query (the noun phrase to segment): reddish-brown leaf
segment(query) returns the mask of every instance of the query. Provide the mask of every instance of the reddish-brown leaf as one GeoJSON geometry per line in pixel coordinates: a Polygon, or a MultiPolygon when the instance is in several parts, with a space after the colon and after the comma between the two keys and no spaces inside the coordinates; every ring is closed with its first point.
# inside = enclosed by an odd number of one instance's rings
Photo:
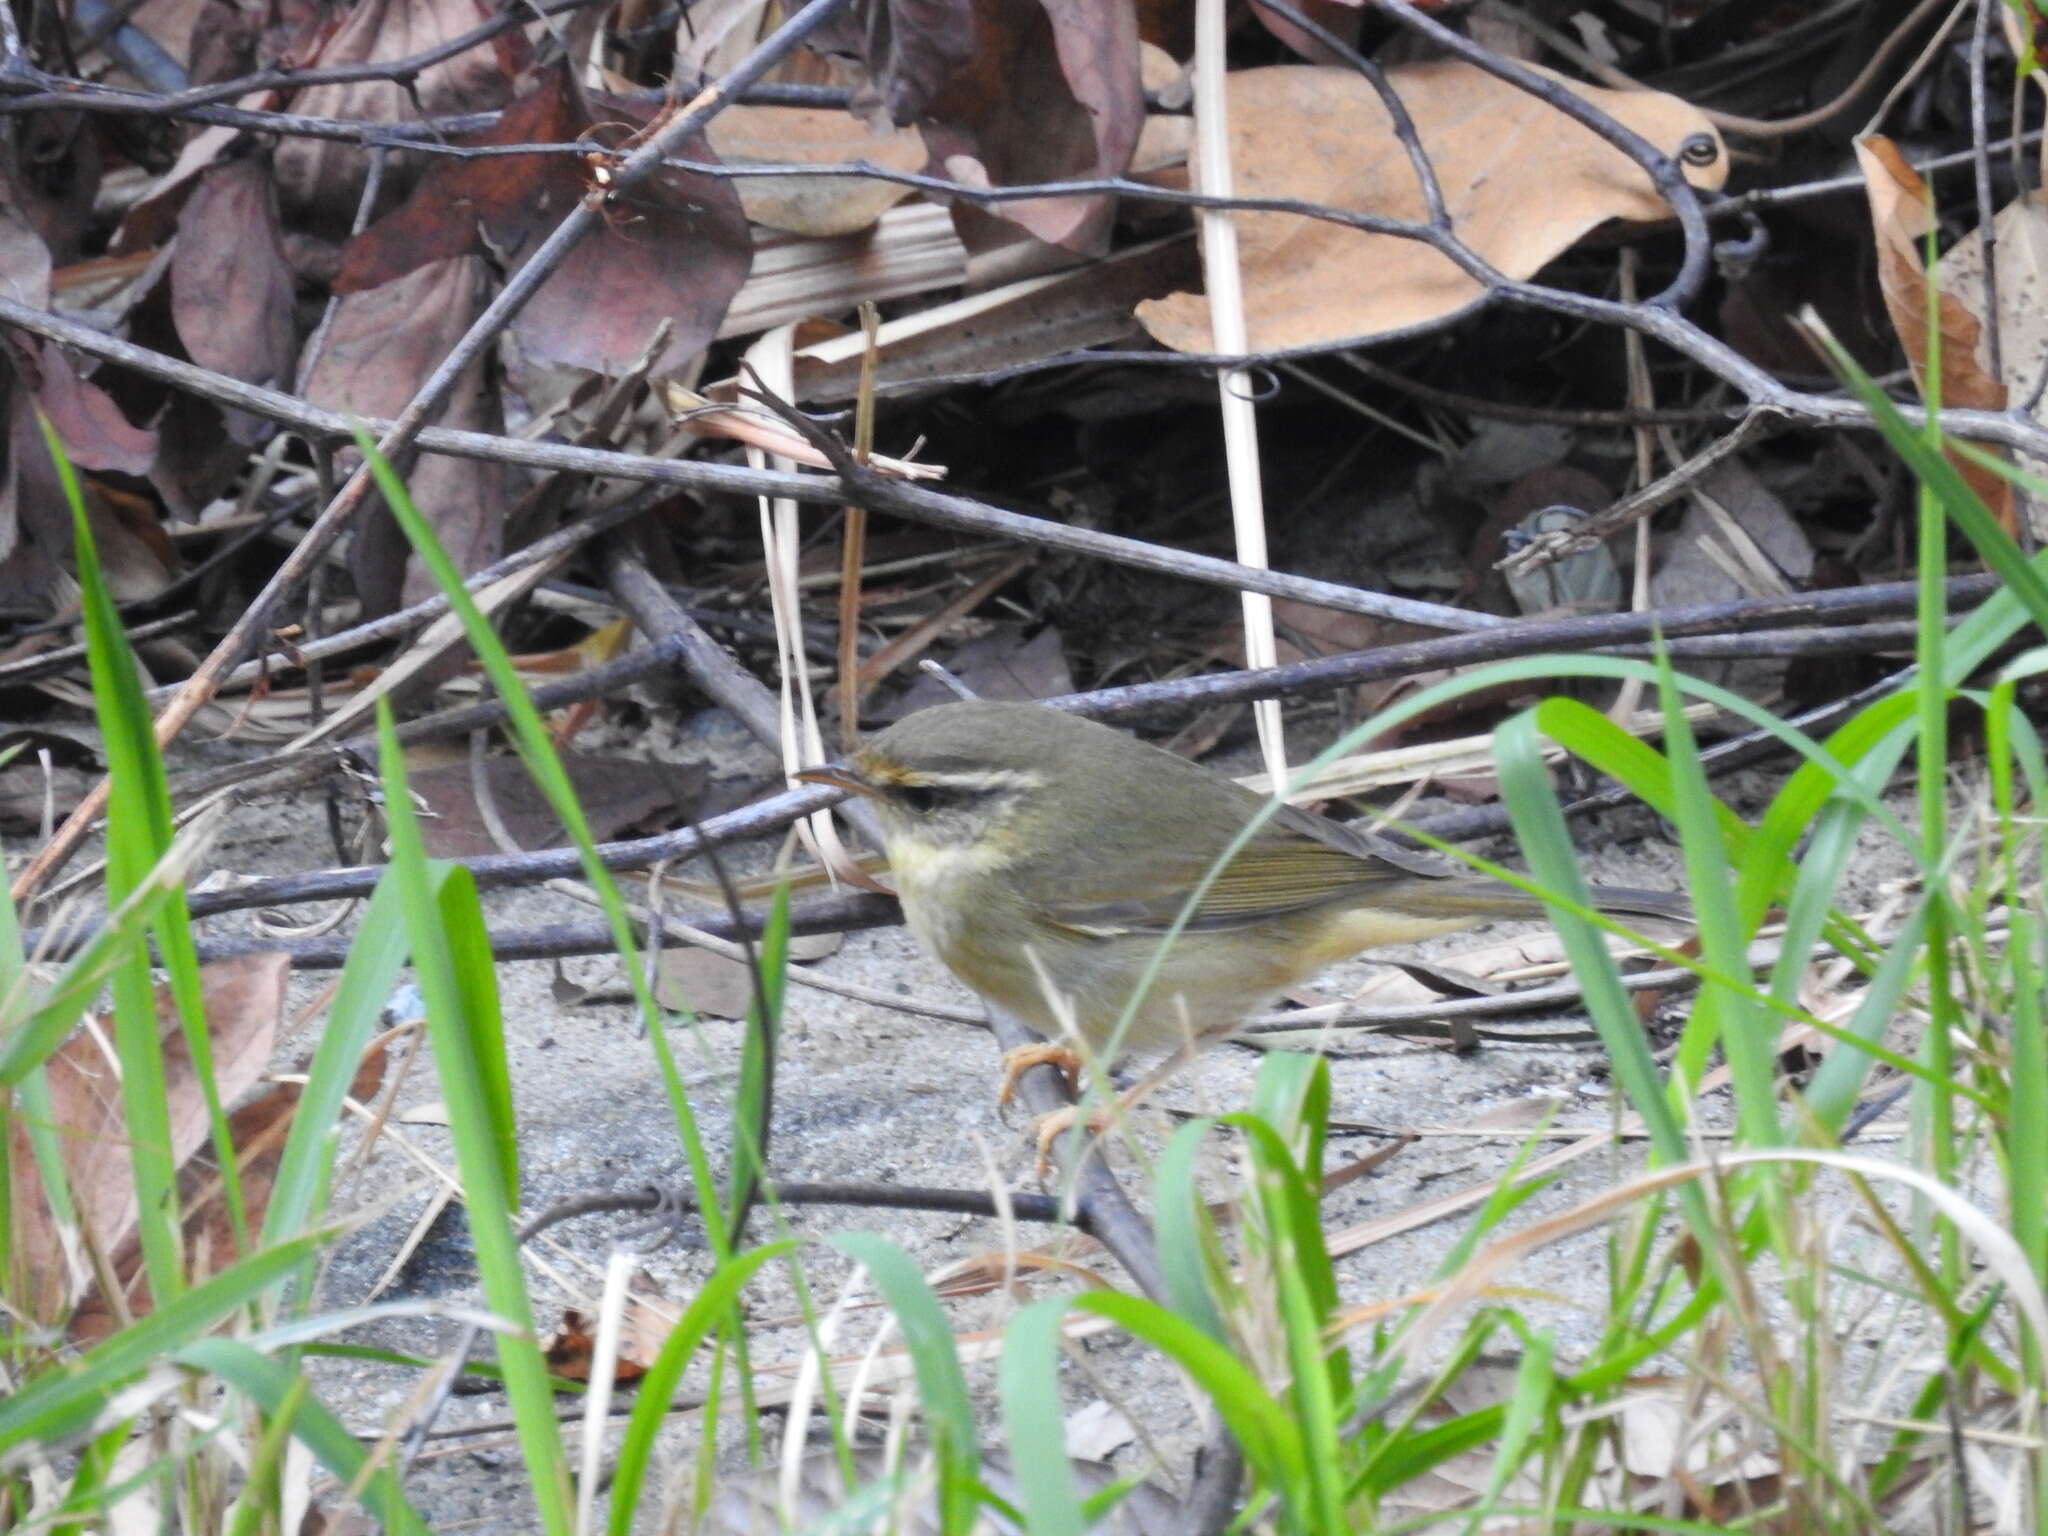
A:
{"type": "MultiPolygon", "coordinates": [[[[737,194],[720,179],[665,168],[618,199],[601,228],[585,238],[522,310],[514,329],[529,354],[539,360],[601,371],[620,371],[639,357],[658,325],[672,323],[672,340],[653,366],[656,373],[674,368],[707,345],[751,265],[751,240],[737,194]]],[[[405,204],[350,243],[336,287],[346,294],[374,287],[431,260],[465,252],[490,255],[516,270],[589,188],[584,168],[572,157],[497,157],[436,164],[405,204]]],[[[644,111],[606,97],[585,106],[565,69],[554,68],[474,144],[571,143],[593,128],[593,115],[612,125],[642,126],[644,111]]],[[[680,150],[682,158],[711,161],[710,149],[698,137],[680,150]]]]}
{"type": "MultiPolygon", "coordinates": [[[[954,75],[921,124],[936,174],[998,186],[1118,176],[1127,168],[1145,117],[1135,12],[1119,0],[975,0],[976,50],[972,62],[954,75]]],[[[975,226],[993,216],[1046,243],[1093,255],[1105,249],[1115,202],[1107,197],[1036,198],[996,205],[987,213],[957,209],[956,222],[971,250],[999,242],[975,226]]]]}
{"type": "MultiPolygon", "coordinates": [[[[1120,175],[1128,167],[1144,118],[1137,11],[1127,0],[870,0],[830,35],[827,46],[843,49],[863,61],[870,83],[854,104],[880,106],[896,124],[918,123],[931,157],[929,171],[971,185],[999,186],[1120,175]]],[[[1017,228],[1046,243],[1093,255],[1105,248],[1114,202],[1103,197],[1067,197],[1003,203],[986,212],[963,205],[955,210],[956,225],[971,251],[1015,242],[1017,228]]]]}
{"type": "Polygon", "coordinates": [[[954,73],[976,54],[976,24],[973,0],[861,0],[823,28],[816,35],[816,47],[846,54],[862,62],[868,81],[855,96],[854,109],[865,117],[879,112],[898,127],[917,122],[954,73]]]}
{"type": "Polygon", "coordinates": [[[141,475],[150,467],[157,449],[156,434],[129,422],[105,391],[81,378],[57,344],[46,340],[9,337],[10,358],[20,378],[52,424],[74,464],[86,469],[113,471],[141,475]]]}
{"type": "MultiPolygon", "coordinates": [[[[137,1212],[118,1081],[102,1035],[82,1028],[46,1064],[60,1153],[79,1219],[128,1284],[140,1268],[133,1241],[137,1212]]],[[[215,1079],[224,1101],[240,1097],[256,1080],[268,1060],[283,1009],[289,958],[267,953],[204,967],[206,1023],[214,1054],[215,1079]]],[[[24,1305],[40,1321],[55,1321],[79,1294],[79,1276],[68,1273],[23,1128],[11,1126],[12,1191],[25,1278],[24,1305]]],[[[191,1059],[165,993],[158,998],[174,1161],[182,1168],[208,1140],[207,1111],[191,1059]]],[[[145,1311],[148,1303],[137,1292],[130,1304],[145,1311]]]]}

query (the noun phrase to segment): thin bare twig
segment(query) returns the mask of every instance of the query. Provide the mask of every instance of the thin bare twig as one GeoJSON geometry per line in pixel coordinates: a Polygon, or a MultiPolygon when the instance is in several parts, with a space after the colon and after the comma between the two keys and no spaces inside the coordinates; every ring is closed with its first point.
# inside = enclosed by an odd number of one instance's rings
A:
{"type": "Polygon", "coordinates": [[[1498,570],[1518,574],[1540,569],[1581,550],[1588,550],[1682,496],[1718,464],[1732,456],[1760,434],[1767,421],[1767,412],[1752,412],[1733,429],[1659,479],[1626,496],[1569,529],[1540,534],[1496,563],[1498,570]]]}

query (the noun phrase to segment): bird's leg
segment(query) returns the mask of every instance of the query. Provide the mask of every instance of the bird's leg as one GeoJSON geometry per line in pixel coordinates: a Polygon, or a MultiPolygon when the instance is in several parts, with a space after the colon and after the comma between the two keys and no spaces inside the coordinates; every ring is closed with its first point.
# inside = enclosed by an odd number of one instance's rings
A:
{"type": "MultiPolygon", "coordinates": [[[[1202,1039],[1189,1039],[1131,1086],[1114,1097],[1113,1104],[1090,1111],[1087,1122],[1089,1133],[1100,1136],[1152,1092],[1184,1068],[1209,1043],[1202,1039]]],[[[1069,1106],[1038,1117],[1034,1124],[1033,1133],[1038,1149],[1037,1171],[1042,1178],[1049,1171],[1052,1147],[1057,1138],[1073,1126],[1079,1113],[1079,1106],[1069,1106]]],[[[1006,1065],[1011,1056],[1022,1055],[1025,1051],[1013,1051],[1005,1056],[1006,1065]]]]}

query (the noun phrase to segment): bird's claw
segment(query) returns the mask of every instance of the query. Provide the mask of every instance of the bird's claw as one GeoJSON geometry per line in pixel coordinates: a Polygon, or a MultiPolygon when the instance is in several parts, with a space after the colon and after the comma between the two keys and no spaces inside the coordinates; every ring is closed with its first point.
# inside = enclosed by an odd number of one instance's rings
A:
{"type": "MultiPolygon", "coordinates": [[[[1052,1148],[1059,1137],[1073,1127],[1080,1113],[1078,1106],[1067,1106],[1038,1117],[1034,1123],[1032,1134],[1037,1146],[1036,1173],[1041,1180],[1049,1176],[1052,1166],[1052,1148]]],[[[1116,1113],[1110,1109],[1098,1108],[1088,1113],[1085,1123],[1090,1134],[1098,1136],[1109,1130],[1115,1122],[1116,1113]]]]}
{"type": "Polygon", "coordinates": [[[998,1110],[1006,1108],[1015,1095],[1018,1082],[1023,1073],[1039,1066],[1051,1066],[1060,1071],[1067,1081],[1069,1092],[1077,1096],[1080,1092],[1083,1063],[1078,1053],[1066,1046],[1046,1043],[1014,1047],[1002,1056],[1002,1081],[998,1098],[998,1110]]]}

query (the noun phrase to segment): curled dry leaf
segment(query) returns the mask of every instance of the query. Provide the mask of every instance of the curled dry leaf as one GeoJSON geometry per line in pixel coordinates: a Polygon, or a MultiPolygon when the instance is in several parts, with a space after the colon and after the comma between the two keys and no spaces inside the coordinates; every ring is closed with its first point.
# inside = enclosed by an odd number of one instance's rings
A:
{"type": "MultiPolygon", "coordinates": [[[[929,172],[974,186],[1004,186],[1120,175],[1128,167],[1144,118],[1137,11],[1124,0],[866,0],[826,32],[818,46],[844,51],[863,61],[869,82],[855,98],[856,111],[882,112],[896,125],[918,124],[930,154],[929,172]]],[[[1019,228],[1040,241],[1090,255],[1105,249],[1114,203],[1107,197],[1037,198],[954,211],[963,241],[977,252],[1013,242],[1019,228]]]]}
{"type": "MultiPolygon", "coordinates": [[[[294,275],[285,255],[269,169],[262,160],[246,159],[214,167],[203,175],[181,212],[170,267],[170,301],[173,320],[186,353],[199,365],[251,384],[289,389],[297,353],[294,275]]],[[[244,411],[223,411],[228,435],[245,447],[258,445],[274,434],[274,424],[244,411]]]]}
{"type": "MultiPolygon", "coordinates": [[[[925,162],[922,140],[913,128],[893,128],[878,132],[846,112],[810,108],[740,105],[726,108],[708,125],[707,136],[720,161],[729,166],[793,163],[828,165],[866,162],[879,168],[906,173],[916,171],[925,162]]],[[[872,227],[884,211],[911,195],[911,187],[852,175],[811,177],[740,178],[734,182],[747,217],[753,223],[789,233],[824,238],[850,234],[872,227]]]]}
{"type": "MultiPolygon", "coordinates": [[[[1655,221],[1670,213],[1645,171],[1605,141],[1535,97],[1460,61],[1440,61],[1388,70],[1433,164],[1456,234],[1509,279],[1526,279],[1594,228],[1611,220],[1655,221]]],[[[1261,351],[1300,348],[1391,333],[1440,321],[1481,300],[1483,287],[1445,257],[1417,242],[1292,214],[1233,214],[1239,231],[1250,347],[1261,351]]],[[[1238,196],[1305,199],[1346,211],[1421,222],[1425,215],[1419,183],[1372,85],[1348,69],[1283,65],[1232,73],[1227,86],[1231,157],[1238,196]]],[[[1609,91],[1563,80],[1567,87],[1669,154],[1699,135],[1718,146],[1712,164],[1686,168],[1689,181],[1704,189],[1718,188],[1726,177],[1726,156],[1710,123],[1690,105],[1665,93],[1609,91]]],[[[1181,352],[1213,350],[1207,299],[1185,293],[1138,306],[1139,319],[1157,340],[1181,352]]]]}
{"type": "MultiPolygon", "coordinates": [[[[1904,348],[1916,384],[1925,395],[1930,344],[1928,284],[1922,249],[1934,221],[1930,190],[1890,140],[1875,135],[1858,138],[1855,147],[1872,216],[1880,285],[1887,311],[1904,348]]],[[[2003,410],[2009,401],[2007,387],[1990,373],[1983,315],[1982,246],[1978,238],[1972,258],[1959,246],[1938,269],[1937,315],[1940,402],[1947,407],[2003,410]]],[[[1987,468],[1951,454],[1957,470],[2011,532],[2016,517],[2011,485],[1987,468]]],[[[2021,284],[2015,283],[2001,294],[2001,311],[2021,298],[2021,284]]],[[[2000,227],[2000,255],[2004,257],[2006,228],[2000,227]]],[[[2025,301],[2034,303],[2039,290],[2028,288],[2025,301]]],[[[2040,215],[2021,213],[2020,223],[2027,224],[2040,215]]],[[[2038,334],[2038,321],[2028,321],[2027,332],[2038,334]]],[[[2000,261],[2001,285],[2007,282],[2004,260],[2000,261]]]]}
{"type": "MultiPolygon", "coordinates": [[[[67,559],[71,541],[70,515],[37,419],[38,409],[47,417],[76,467],[138,475],[147,474],[157,455],[156,433],[133,425],[103,388],[80,377],[67,356],[53,343],[21,333],[0,333],[0,401],[4,401],[6,428],[4,465],[0,465],[0,595],[39,608],[53,597],[57,562],[67,559]]],[[[88,485],[88,502],[97,503],[97,493],[88,485]]]]}
{"type": "MultiPolygon", "coordinates": [[[[642,354],[660,323],[671,323],[671,339],[651,371],[671,372],[709,343],[751,264],[751,240],[738,197],[726,180],[668,167],[617,198],[601,227],[585,238],[539,289],[513,324],[529,358],[604,372],[622,371],[642,354]]],[[[468,253],[493,256],[516,270],[590,188],[579,159],[558,155],[438,162],[405,204],[350,242],[335,289],[350,294],[376,287],[433,260],[468,253]]],[[[637,131],[648,120],[648,109],[601,96],[586,103],[565,68],[555,67],[472,144],[571,143],[594,133],[593,112],[610,128],[637,131]]],[[[715,158],[700,137],[681,148],[680,157],[705,163],[715,158]]]]}
{"type": "MultiPolygon", "coordinates": [[[[303,386],[310,403],[369,417],[395,416],[488,303],[492,281],[481,257],[463,256],[438,261],[342,300],[324,349],[303,386]]],[[[412,497],[465,575],[493,562],[502,551],[502,515],[507,502],[504,466],[428,453],[419,457],[406,478],[412,497]]],[[[436,590],[379,497],[369,507],[351,550],[351,568],[366,614],[380,614],[436,590]]],[[[501,406],[482,361],[463,373],[438,420],[448,427],[491,432],[502,430],[501,406]]]]}
{"type": "MultiPolygon", "coordinates": [[[[1145,118],[1135,11],[1122,0],[974,0],[975,56],[940,91],[920,125],[935,169],[969,184],[1004,186],[1121,176],[1130,164],[1145,118]]],[[[1017,226],[1039,241],[1091,256],[1105,251],[1116,203],[1108,196],[1034,198],[954,211],[956,223],[970,251],[986,250],[1014,240],[1014,232],[990,226],[1017,226]]]]}
{"type": "Polygon", "coordinates": [[[5,142],[0,144],[0,204],[24,222],[44,241],[56,265],[78,260],[91,222],[102,171],[102,158],[91,114],[43,111],[13,119],[5,142]]]}
{"type": "MultiPolygon", "coordinates": [[[[677,1320],[672,1308],[631,1294],[626,1298],[616,1357],[612,1364],[613,1379],[621,1384],[637,1381],[654,1363],[677,1320]]],[[[588,1382],[595,1375],[598,1320],[574,1308],[564,1309],[560,1329],[541,1346],[551,1374],[569,1380],[588,1382]]]]}

